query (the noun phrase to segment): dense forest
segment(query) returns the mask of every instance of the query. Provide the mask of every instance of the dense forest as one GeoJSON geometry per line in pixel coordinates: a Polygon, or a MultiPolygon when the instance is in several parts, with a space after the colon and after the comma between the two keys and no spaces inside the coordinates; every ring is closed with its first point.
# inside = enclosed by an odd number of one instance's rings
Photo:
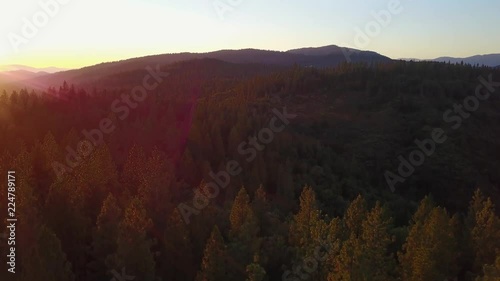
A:
{"type": "MultiPolygon", "coordinates": [[[[145,69],[128,70],[84,86],[66,83],[41,91],[19,90],[0,94],[0,169],[3,179],[0,194],[2,218],[7,216],[7,171],[16,171],[16,275],[5,270],[9,245],[0,237],[0,280],[92,281],[123,280],[152,281],[193,280],[197,281],[400,280],[416,281],[466,280],[485,281],[500,280],[500,220],[495,205],[500,204],[500,127],[500,98],[490,82],[500,80],[500,69],[458,64],[427,62],[345,63],[333,68],[293,67],[235,64],[212,59],[199,59],[160,66],[163,76],[139,98],[131,95],[147,73],[145,69]],[[446,136],[414,171],[391,188],[387,179],[388,171],[397,177],[401,160],[420,148],[416,140],[432,139],[434,128],[441,128],[446,136]],[[492,93],[470,111],[468,102],[482,84],[479,93],[492,93]]],[[[2,230],[9,224],[2,219],[2,230]]]]}

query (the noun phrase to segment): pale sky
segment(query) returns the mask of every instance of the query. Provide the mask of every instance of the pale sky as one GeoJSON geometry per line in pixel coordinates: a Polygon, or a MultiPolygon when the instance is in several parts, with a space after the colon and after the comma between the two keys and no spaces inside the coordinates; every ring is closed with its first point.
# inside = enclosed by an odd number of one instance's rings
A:
{"type": "Polygon", "coordinates": [[[2,0],[0,4],[0,65],[20,64],[38,67],[49,67],[76,68],[103,62],[155,54],[189,51],[200,52],[227,49],[253,48],[279,50],[335,44],[341,46],[375,51],[392,58],[414,58],[427,59],[442,56],[464,57],[479,54],[500,53],[500,34],[497,29],[499,24],[500,0],[443,0],[439,1],[431,0],[320,0],[316,1],[296,0],[279,1],[275,0],[68,0],[2,0]],[[366,37],[363,44],[355,40],[358,35],[357,28],[362,30],[374,24],[379,26],[379,32],[366,37]],[[45,11],[39,3],[57,3],[58,8],[44,19],[45,11]],[[377,23],[373,12],[386,11],[392,17],[385,22],[377,23]],[[400,2],[398,12],[393,13],[387,8],[393,1],[400,2]],[[213,4],[228,8],[221,16],[213,4]],[[35,32],[25,27],[31,24],[38,28],[35,32]]]}

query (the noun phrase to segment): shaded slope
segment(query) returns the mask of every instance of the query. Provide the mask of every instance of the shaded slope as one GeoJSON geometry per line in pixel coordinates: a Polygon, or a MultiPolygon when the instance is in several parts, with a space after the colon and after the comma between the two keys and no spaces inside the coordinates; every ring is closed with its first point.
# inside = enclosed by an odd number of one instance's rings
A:
{"type": "MultiPolygon", "coordinates": [[[[48,75],[30,81],[32,84],[45,86],[58,85],[65,81],[76,84],[90,84],[104,77],[130,71],[141,70],[148,66],[165,65],[188,60],[207,58],[219,60],[232,63],[257,64],[280,66],[290,66],[296,64],[304,66],[319,67],[332,67],[346,61],[345,55],[340,51],[340,47],[334,46],[328,46],[321,49],[322,55],[308,55],[299,50],[295,50],[284,52],[252,49],[234,50],[223,50],[206,53],[184,53],[155,55],[112,62],[102,63],[97,65],[85,67],[80,69],[66,71],[48,75]]],[[[373,52],[357,51],[349,55],[352,62],[386,62],[391,60],[389,58],[373,52]]]]}

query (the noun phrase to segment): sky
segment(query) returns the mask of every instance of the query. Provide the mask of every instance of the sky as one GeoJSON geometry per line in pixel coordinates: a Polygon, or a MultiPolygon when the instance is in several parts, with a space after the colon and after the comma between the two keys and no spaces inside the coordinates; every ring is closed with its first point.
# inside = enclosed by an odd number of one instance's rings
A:
{"type": "Polygon", "coordinates": [[[46,67],[77,68],[99,63],[155,54],[185,52],[201,52],[229,49],[253,48],[284,51],[295,48],[334,45],[378,52],[392,58],[408,58],[429,59],[442,56],[463,57],[479,54],[500,53],[500,34],[497,29],[499,22],[500,1],[494,0],[369,0],[319,0],[315,1],[295,0],[280,1],[274,0],[25,0],[7,1],[3,0],[0,4],[0,65],[27,65],[35,67],[46,67]]]}

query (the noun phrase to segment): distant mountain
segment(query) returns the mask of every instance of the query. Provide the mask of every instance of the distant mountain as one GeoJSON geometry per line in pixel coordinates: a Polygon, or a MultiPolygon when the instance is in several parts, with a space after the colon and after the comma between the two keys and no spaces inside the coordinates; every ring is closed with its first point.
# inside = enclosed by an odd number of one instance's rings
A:
{"type": "Polygon", "coordinates": [[[352,62],[382,62],[392,60],[388,57],[384,56],[372,51],[365,51],[349,48],[344,47],[340,47],[336,45],[327,45],[329,46],[317,47],[309,47],[307,48],[293,49],[286,52],[290,54],[302,55],[306,56],[311,59],[313,57],[324,59],[325,58],[328,60],[322,64],[315,60],[312,66],[331,66],[331,64],[337,64],[344,61],[347,55],[352,62]]]}
{"type": "Polygon", "coordinates": [[[24,71],[26,71],[35,73],[39,72],[54,73],[67,70],[68,69],[54,67],[38,68],[28,66],[20,65],[7,65],[3,66],[0,66],[0,72],[24,71]]]}
{"type": "Polygon", "coordinates": [[[0,90],[6,90],[7,92],[11,92],[15,90],[19,90],[22,88],[27,88],[28,90],[35,89],[46,89],[47,84],[42,80],[44,79],[38,80],[36,79],[40,77],[45,77],[50,74],[64,69],[52,67],[44,68],[36,68],[27,66],[19,65],[8,65],[6,66],[0,66],[0,90]]]}
{"type": "Polygon", "coordinates": [[[461,63],[462,61],[466,64],[476,65],[479,64],[480,66],[485,65],[485,66],[494,67],[500,65],[500,54],[489,54],[487,55],[478,55],[464,58],[442,57],[441,57],[434,59],[430,60],[433,61],[446,62],[457,63],[461,63]]]}
{"type": "Polygon", "coordinates": [[[330,46],[316,47],[312,47],[296,49],[289,50],[287,51],[288,53],[297,54],[301,54],[309,56],[321,56],[335,54],[343,54],[343,52],[352,50],[357,51],[359,51],[358,50],[347,48],[340,47],[335,45],[328,45],[330,46]]]}
{"type": "MultiPolygon", "coordinates": [[[[269,65],[240,63],[241,64],[231,63],[215,59],[203,58],[183,61],[161,66],[161,71],[171,74],[168,76],[173,79],[189,80],[193,84],[201,84],[201,81],[207,81],[217,79],[226,80],[242,78],[246,79],[260,75],[267,75],[278,70],[286,69],[284,66],[269,65]]],[[[133,70],[117,73],[103,74],[98,79],[92,80],[78,80],[77,85],[81,88],[90,90],[94,88],[103,89],[128,89],[133,87],[142,82],[142,80],[146,72],[145,68],[138,68],[133,70]]],[[[73,81],[67,80],[68,82],[73,83],[73,81]]],[[[152,68],[156,68],[153,63],[152,68]]]]}
{"type": "Polygon", "coordinates": [[[44,89],[46,84],[37,82],[36,78],[48,75],[51,73],[41,71],[37,72],[33,72],[25,70],[14,70],[12,71],[8,71],[0,72],[0,90],[5,90],[9,92],[23,88],[27,88],[28,90],[35,89],[44,89]]]}
{"type": "Polygon", "coordinates": [[[14,82],[21,81],[49,74],[48,72],[33,72],[25,70],[17,70],[13,71],[10,71],[0,72],[0,82],[14,82]]]}
{"type": "MultiPolygon", "coordinates": [[[[205,53],[183,53],[155,55],[99,64],[78,69],[65,71],[34,78],[29,81],[31,86],[38,85],[44,88],[50,86],[61,85],[64,81],[78,85],[84,84],[89,85],[103,79],[103,77],[117,75],[121,73],[132,72],[137,70],[144,71],[144,67],[160,65],[164,66],[179,62],[200,59],[213,59],[229,63],[238,64],[258,64],[279,67],[292,65],[296,64],[304,66],[317,67],[334,67],[341,63],[346,61],[346,57],[341,47],[331,45],[326,47],[297,49],[284,52],[280,51],[251,49],[231,50],[223,50],[205,53]]],[[[349,57],[352,62],[385,62],[392,60],[388,57],[384,56],[374,52],[351,49],[344,49],[349,51],[349,57]]]]}
{"type": "Polygon", "coordinates": [[[401,58],[398,60],[407,61],[412,61],[416,62],[423,61],[425,60],[414,58],[401,58]]]}

